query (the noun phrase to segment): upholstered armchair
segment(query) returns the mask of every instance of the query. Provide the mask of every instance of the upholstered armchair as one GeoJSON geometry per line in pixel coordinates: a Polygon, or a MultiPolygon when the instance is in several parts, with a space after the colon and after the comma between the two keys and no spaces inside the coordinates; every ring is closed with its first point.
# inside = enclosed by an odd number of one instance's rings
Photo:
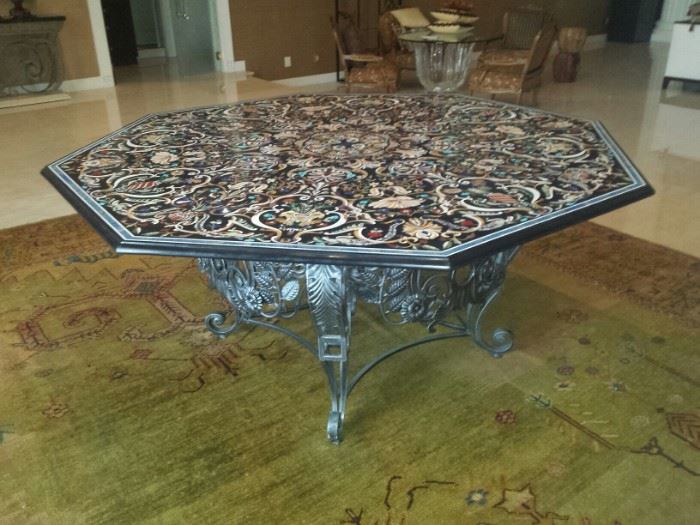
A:
{"type": "Polygon", "coordinates": [[[430,21],[422,12],[418,7],[407,7],[405,8],[395,9],[389,12],[391,13],[402,30],[412,30],[420,28],[424,28],[430,25],[430,21]]]}
{"type": "Polygon", "coordinates": [[[340,12],[337,20],[331,19],[332,32],[336,43],[340,62],[344,70],[346,91],[351,91],[355,88],[379,90],[390,92],[396,91],[398,79],[398,68],[396,64],[386,59],[381,55],[364,49],[361,44],[359,32],[350,15],[340,12]]]}
{"type": "Polygon", "coordinates": [[[400,84],[402,70],[415,70],[415,54],[410,50],[399,40],[398,35],[403,31],[398,21],[391,12],[386,12],[379,17],[378,26],[380,45],[380,51],[386,60],[396,65],[398,72],[398,77],[397,84],[400,84]]]}
{"type": "Polygon", "coordinates": [[[486,64],[508,66],[524,66],[528,60],[535,36],[546,26],[554,25],[553,17],[544,11],[533,9],[514,9],[505,13],[503,19],[503,37],[495,46],[491,45],[481,53],[479,60],[480,65],[486,64]]]}
{"type": "Polygon", "coordinates": [[[511,94],[517,96],[517,102],[521,104],[523,93],[533,91],[533,102],[536,96],[536,91],[541,85],[544,67],[556,35],[556,26],[552,23],[547,23],[535,36],[530,49],[526,51],[526,55],[523,61],[516,57],[510,63],[503,57],[497,57],[493,61],[488,57],[484,60],[480,60],[478,66],[469,74],[468,87],[470,94],[477,92],[489,94],[493,99],[496,95],[511,94]]]}

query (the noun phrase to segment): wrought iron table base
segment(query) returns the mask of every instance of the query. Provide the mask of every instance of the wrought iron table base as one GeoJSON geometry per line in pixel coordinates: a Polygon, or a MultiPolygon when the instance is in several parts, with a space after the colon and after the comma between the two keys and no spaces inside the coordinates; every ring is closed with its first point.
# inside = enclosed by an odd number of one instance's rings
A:
{"type": "Polygon", "coordinates": [[[396,268],[362,267],[230,260],[226,259],[199,259],[200,270],[207,274],[211,286],[219,291],[233,307],[232,315],[214,311],[205,318],[205,324],[212,333],[223,338],[234,332],[243,324],[263,327],[280,332],[294,339],[318,358],[327,376],[331,398],[331,406],[327,426],[328,439],[335,443],[340,443],[347,399],[354,387],[372,368],[391,356],[406,349],[429,342],[449,338],[471,336],[473,341],[495,357],[499,357],[513,346],[510,332],[498,328],[488,338],[484,334],[482,323],[485,313],[502,288],[507,266],[518,251],[516,247],[477,260],[463,268],[446,272],[396,268]],[[376,305],[385,321],[392,324],[419,322],[426,325],[431,335],[384,352],[365,365],[352,378],[348,375],[351,322],[358,301],[376,305]],[[299,310],[308,308],[314,323],[317,341],[311,341],[271,321],[277,319],[292,318],[299,310]],[[450,332],[434,333],[437,326],[449,328],[450,332]],[[456,322],[446,321],[449,314],[454,314],[456,322]]]}

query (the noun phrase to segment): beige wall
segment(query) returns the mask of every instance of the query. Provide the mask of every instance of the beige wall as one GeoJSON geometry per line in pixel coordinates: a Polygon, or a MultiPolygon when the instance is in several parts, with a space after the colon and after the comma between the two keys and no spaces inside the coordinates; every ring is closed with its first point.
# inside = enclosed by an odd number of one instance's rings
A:
{"type": "MultiPolygon", "coordinates": [[[[245,60],[247,68],[261,78],[269,80],[331,72],[335,70],[335,49],[330,30],[329,20],[333,13],[333,0],[229,0],[236,60],[245,60]],[[292,56],[292,68],[283,68],[283,56],[292,56]]],[[[99,72],[86,0],[28,0],[25,4],[36,15],[63,15],[67,18],[59,37],[66,79],[72,79],[98,76],[99,72]]],[[[528,5],[544,7],[554,13],[560,26],[569,25],[585,25],[591,34],[604,33],[609,0],[475,0],[477,13],[489,27],[498,28],[503,13],[510,7],[528,5]]],[[[417,5],[427,13],[430,9],[439,4],[439,0],[405,0],[404,5],[417,5]]],[[[376,0],[360,0],[365,17],[372,16],[376,8],[376,0]]],[[[12,5],[8,0],[0,0],[0,13],[6,14],[12,5]]],[[[342,3],[350,7],[356,2],[347,0],[342,3]]]]}
{"type": "MultiPolygon", "coordinates": [[[[329,19],[333,13],[333,0],[229,0],[236,60],[245,60],[247,69],[261,78],[271,80],[331,72],[335,70],[335,49],[330,30],[329,19]],[[293,67],[283,68],[283,56],[291,56],[293,67]]],[[[546,9],[554,14],[560,26],[573,25],[586,26],[590,34],[604,33],[609,0],[475,0],[477,14],[481,17],[484,24],[496,31],[500,29],[503,13],[509,8],[521,6],[534,6],[546,9]]],[[[367,25],[366,16],[376,17],[377,0],[360,0],[363,17],[363,25],[367,25]]],[[[418,6],[426,13],[439,4],[439,0],[404,0],[404,6],[418,6]]],[[[352,9],[356,0],[346,0],[341,2],[344,9],[352,9]]]]}
{"type": "Polygon", "coordinates": [[[326,73],[335,70],[335,49],[330,29],[330,19],[334,9],[332,0],[229,0],[232,28],[234,39],[234,52],[236,60],[245,60],[247,70],[252,71],[259,77],[268,80],[326,73]],[[283,60],[285,56],[292,56],[292,68],[284,68],[283,60]]]}
{"type": "MultiPolygon", "coordinates": [[[[59,44],[63,61],[66,80],[98,76],[99,71],[86,0],[31,0],[25,1],[25,5],[34,15],[62,15],[67,17],[59,36],[59,44]]],[[[0,0],[0,15],[6,16],[13,5],[7,0],[0,0]]]]}
{"type": "Polygon", "coordinates": [[[587,28],[590,34],[605,34],[608,14],[609,0],[556,0],[553,11],[560,27],[569,26],[583,26],[587,28]]]}

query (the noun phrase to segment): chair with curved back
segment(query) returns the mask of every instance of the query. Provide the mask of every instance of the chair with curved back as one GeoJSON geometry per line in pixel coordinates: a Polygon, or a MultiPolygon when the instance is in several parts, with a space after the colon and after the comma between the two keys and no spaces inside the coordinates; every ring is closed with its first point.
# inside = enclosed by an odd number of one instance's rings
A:
{"type": "Polygon", "coordinates": [[[399,23],[391,12],[387,11],[380,16],[378,22],[378,27],[380,47],[380,51],[386,60],[396,65],[398,72],[398,79],[397,83],[400,84],[401,74],[403,70],[415,70],[415,54],[410,50],[399,40],[398,36],[402,31],[401,27],[399,23]]]}
{"type": "Polygon", "coordinates": [[[398,79],[398,69],[396,65],[378,54],[366,51],[362,48],[358,30],[353,21],[351,16],[346,13],[340,12],[337,20],[331,18],[331,25],[338,52],[340,62],[344,70],[346,91],[350,91],[356,87],[367,89],[379,89],[389,92],[396,92],[398,79]]]}
{"type": "Polygon", "coordinates": [[[552,15],[540,9],[526,8],[508,10],[503,16],[502,25],[503,36],[499,42],[490,44],[488,49],[484,50],[479,57],[479,63],[483,64],[487,62],[494,64],[498,63],[502,65],[524,65],[528,58],[535,37],[544,28],[555,23],[552,15]]]}
{"type": "Polygon", "coordinates": [[[557,32],[556,26],[552,23],[547,23],[536,35],[529,50],[523,62],[514,62],[508,63],[500,59],[480,61],[478,65],[470,74],[468,82],[468,88],[471,95],[475,92],[488,93],[493,99],[496,95],[511,94],[517,95],[517,102],[520,103],[524,92],[533,91],[533,102],[536,97],[536,90],[541,86],[543,70],[557,32]]]}

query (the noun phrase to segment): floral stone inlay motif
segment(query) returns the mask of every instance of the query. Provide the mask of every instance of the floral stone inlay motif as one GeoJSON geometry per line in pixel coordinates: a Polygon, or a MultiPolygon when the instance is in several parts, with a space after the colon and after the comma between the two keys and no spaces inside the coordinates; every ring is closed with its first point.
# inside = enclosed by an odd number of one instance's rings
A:
{"type": "Polygon", "coordinates": [[[623,167],[594,123],[457,95],[442,96],[310,95],[294,96],[151,115],[58,164],[60,169],[134,236],[202,239],[324,246],[357,246],[402,249],[445,250],[498,231],[546,216],[640,182],[623,167]]]}

